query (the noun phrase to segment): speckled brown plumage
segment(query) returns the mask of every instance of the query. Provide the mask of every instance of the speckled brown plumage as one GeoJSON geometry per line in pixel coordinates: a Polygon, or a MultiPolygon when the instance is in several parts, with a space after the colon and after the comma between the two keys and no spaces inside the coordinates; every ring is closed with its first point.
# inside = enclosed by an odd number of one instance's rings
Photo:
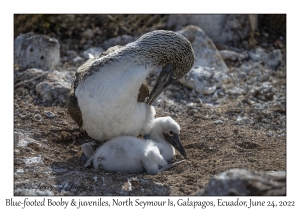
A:
{"type": "Polygon", "coordinates": [[[192,67],[194,65],[195,57],[194,51],[192,47],[190,42],[183,36],[177,33],[170,31],[161,30],[157,30],[145,34],[136,41],[135,40],[136,47],[132,46],[133,50],[139,51],[139,54],[153,64],[159,66],[164,66],[168,64],[172,64],[174,75],[179,79],[183,77],[192,67]]]}

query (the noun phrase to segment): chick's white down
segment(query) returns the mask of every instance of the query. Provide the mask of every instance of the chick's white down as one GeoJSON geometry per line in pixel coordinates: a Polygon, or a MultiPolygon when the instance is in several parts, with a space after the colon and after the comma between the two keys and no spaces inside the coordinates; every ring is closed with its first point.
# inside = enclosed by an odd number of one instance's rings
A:
{"type": "Polygon", "coordinates": [[[168,165],[167,161],[171,159],[175,154],[175,150],[163,137],[162,132],[171,132],[179,134],[180,130],[180,126],[170,117],[161,117],[155,119],[154,126],[150,134],[151,139],[146,140],[130,136],[119,136],[108,141],[101,146],[96,151],[85,164],[85,167],[89,166],[92,162],[95,169],[99,169],[100,166],[106,171],[111,172],[134,173],[140,173],[145,171],[149,174],[155,174],[168,169],[183,161],[181,161],[168,165]]]}

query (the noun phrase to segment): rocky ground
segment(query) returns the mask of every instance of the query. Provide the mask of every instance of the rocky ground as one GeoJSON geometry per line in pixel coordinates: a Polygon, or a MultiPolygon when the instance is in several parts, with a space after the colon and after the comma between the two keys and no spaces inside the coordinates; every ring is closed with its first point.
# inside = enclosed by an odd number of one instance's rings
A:
{"type": "MultiPolygon", "coordinates": [[[[56,72],[52,72],[33,81],[15,87],[14,96],[14,121],[15,139],[19,140],[14,153],[14,195],[190,195],[194,194],[206,186],[211,178],[220,173],[230,169],[237,168],[253,171],[286,171],[286,83],[285,46],[279,37],[280,46],[274,42],[265,44],[258,43],[257,47],[253,50],[225,46],[217,48],[228,69],[224,73],[228,77],[219,84],[214,84],[210,81],[213,91],[209,93],[200,90],[196,91],[178,82],[170,87],[160,96],[154,104],[158,117],[168,115],[175,119],[181,127],[180,137],[187,153],[187,161],[158,175],[136,174],[108,173],[90,168],[85,168],[81,156],[80,145],[93,140],[80,130],[77,125],[67,113],[64,89],[59,86],[62,96],[53,94],[45,87],[47,82],[53,86],[64,83],[70,84],[77,68],[86,60],[81,52],[71,51],[65,52],[56,72]],[[280,50],[279,61],[277,60],[276,50],[280,50]]],[[[42,74],[42,70],[31,70],[21,71],[17,65],[15,71],[15,85],[34,76],[42,74]]],[[[149,86],[153,87],[158,74],[152,73],[147,79],[149,86]]],[[[177,154],[170,163],[184,158],[177,154]]],[[[207,81],[215,76],[208,76],[207,81]]]]}

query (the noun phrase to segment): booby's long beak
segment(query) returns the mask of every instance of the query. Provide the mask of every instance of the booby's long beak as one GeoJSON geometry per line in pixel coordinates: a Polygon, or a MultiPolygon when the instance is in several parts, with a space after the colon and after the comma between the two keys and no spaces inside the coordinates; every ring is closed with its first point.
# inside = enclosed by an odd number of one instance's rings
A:
{"type": "Polygon", "coordinates": [[[184,148],[182,144],[178,135],[179,134],[174,133],[172,136],[168,133],[163,133],[163,135],[166,141],[172,145],[176,150],[180,152],[180,154],[184,156],[186,159],[186,153],[184,148]]]}
{"type": "Polygon", "coordinates": [[[177,76],[173,74],[173,68],[171,64],[167,64],[169,65],[164,66],[161,71],[153,89],[152,90],[149,96],[147,103],[150,105],[152,104],[159,95],[164,90],[171,84],[178,80],[177,76]]]}

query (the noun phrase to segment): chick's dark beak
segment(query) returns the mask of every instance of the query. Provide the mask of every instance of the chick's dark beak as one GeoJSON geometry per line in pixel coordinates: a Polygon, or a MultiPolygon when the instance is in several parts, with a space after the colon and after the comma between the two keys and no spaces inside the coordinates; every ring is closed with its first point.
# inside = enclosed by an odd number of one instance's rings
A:
{"type": "Polygon", "coordinates": [[[180,154],[184,156],[186,159],[186,153],[184,148],[180,140],[179,135],[175,133],[172,135],[171,135],[168,133],[163,133],[163,135],[166,141],[172,145],[176,150],[180,152],[180,154]]]}

